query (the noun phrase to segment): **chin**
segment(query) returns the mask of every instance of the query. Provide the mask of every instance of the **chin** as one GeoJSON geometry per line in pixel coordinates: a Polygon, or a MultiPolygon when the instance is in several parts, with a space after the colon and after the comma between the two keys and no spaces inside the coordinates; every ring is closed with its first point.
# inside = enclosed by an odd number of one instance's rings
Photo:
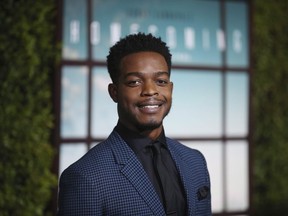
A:
{"type": "Polygon", "coordinates": [[[138,129],[141,131],[147,131],[156,129],[162,126],[162,121],[158,122],[160,121],[152,121],[144,123],[139,123],[138,125],[138,129]]]}

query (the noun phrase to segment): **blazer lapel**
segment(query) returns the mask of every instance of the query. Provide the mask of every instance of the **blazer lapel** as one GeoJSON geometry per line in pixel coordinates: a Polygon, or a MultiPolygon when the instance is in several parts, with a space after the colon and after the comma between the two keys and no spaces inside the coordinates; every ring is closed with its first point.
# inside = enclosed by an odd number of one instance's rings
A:
{"type": "Polygon", "coordinates": [[[172,156],[172,157],[176,164],[176,166],[179,172],[181,180],[183,184],[186,194],[188,209],[188,215],[195,215],[196,209],[195,210],[196,205],[196,201],[195,196],[197,188],[196,188],[197,176],[193,171],[198,169],[195,169],[193,164],[187,164],[186,161],[181,158],[181,154],[177,152],[177,151],[174,147],[175,144],[171,140],[167,140],[168,147],[172,156]]]}
{"type": "Polygon", "coordinates": [[[165,215],[165,212],[161,202],[158,197],[158,196],[143,167],[137,157],[132,150],[118,134],[117,132],[113,131],[108,140],[111,140],[110,144],[115,156],[117,163],[122,165],[121,172],[134,187],[142,198],[147,204],[150,208],[154,215],[165,215]]]}

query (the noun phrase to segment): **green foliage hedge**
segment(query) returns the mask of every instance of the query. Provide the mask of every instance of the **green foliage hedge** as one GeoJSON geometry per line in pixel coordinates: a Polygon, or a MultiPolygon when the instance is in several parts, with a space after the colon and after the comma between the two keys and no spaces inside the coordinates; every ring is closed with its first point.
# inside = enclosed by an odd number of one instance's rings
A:
{"type": "MultiPolygon", "coordinates": [[[[24,0],[2,0],[0,4],[0,151],[0,210],[1,216],[18,216],[43,215],[47,203],[50,197],[51,189],[56,186],[56,178],[50,171],[51,162],[53,155],[50,139],[53,120],[51,104],[52,80],[51,80],[58,50],[53,39],[55,30],[54,20],[55,14],[55,1],[47,0],[40,1],[24,0]]],[[[285,215],[288,211],[288,103],[288,23],[287,18],[288,4],[286,0],[277,0],[271,1],[253,0],[253,53],[253,98],[252,96],[254,131],[253,141],[254,145],[253,207],[255,216],[285,215]]]]}
{"type": "Polygon", "coordinates": [[[255,125],[254,126],[254,192],[254,198],[253,202],[255,214],[260,216],[283,215],[287,215],[288,209],[288,106],[288,20],[287,18],[288,4],[287,0],[276,0],[272,1],[254,0],[253,45],[254,66],[253,91],[253,104],[254,108],[253,112],[255,125]]]}
{"type": "Polygon", "coordinates": [[[40,1],[24,0],[2,0],[0,10],[0,27],[1,31],[0,38],[0,216],[7,216],[44,215],[44,210],[50,198],[51,192],[51,188],[56,186],[56,178],[50,171],[53,154],[53,150],[51,146],[51,130],[53,126],[52,105],[51,93],[52,91],[52,76],[56,61],[57,51],[55,43],[55,1],[47,0],[40,1]]]}

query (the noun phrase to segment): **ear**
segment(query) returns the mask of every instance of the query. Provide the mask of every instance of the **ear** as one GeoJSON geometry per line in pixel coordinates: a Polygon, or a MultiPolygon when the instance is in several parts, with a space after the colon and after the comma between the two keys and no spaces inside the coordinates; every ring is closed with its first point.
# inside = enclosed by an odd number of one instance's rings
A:
{"type": "Polygon", "coordinates": [[[173,88],[174,86],[173,82],[170,82],[171,88],[171,94],[173,92],[173,88]]]}
{"type": "Polygon", "coordinates": [[[108,86],[108,91],[110,96],[112,100],[116,103],[118,102],[118,96],[117,96],[118,94],[117,87],[114,83],[110,83],[108,86]]]}

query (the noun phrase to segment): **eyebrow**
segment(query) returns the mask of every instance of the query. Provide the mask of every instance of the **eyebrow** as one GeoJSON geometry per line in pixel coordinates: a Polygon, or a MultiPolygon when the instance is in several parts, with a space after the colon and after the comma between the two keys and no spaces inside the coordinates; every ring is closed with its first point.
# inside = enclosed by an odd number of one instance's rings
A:
{"type": "MultiPolygon", "coordinates": [[[[130,76],[144,77],[142,76],[144,76],[143,74],[145,73],[139,72],[130,72],[128,73],[123,77],[126,78],[130,76]]],[[[157,71],[159,72],[154,72],[153,75],[157,77],[162,75],[166,75],[169,76],[169,73],[166,71],[157,71]]]]}

